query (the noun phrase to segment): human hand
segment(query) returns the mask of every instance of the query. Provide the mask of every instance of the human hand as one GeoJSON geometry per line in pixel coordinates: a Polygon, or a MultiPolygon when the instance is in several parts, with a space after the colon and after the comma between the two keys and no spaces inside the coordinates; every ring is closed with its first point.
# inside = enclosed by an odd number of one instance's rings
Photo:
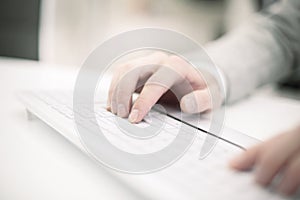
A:
{"type": "Polygon", "coordinates": [[[231,161],[230,164],[231,167],[237,170],[248,170],[255,166],[255,178],[256,182],[263,186],[267,186],[272,183],[272,182],[277,174],[282,173],[282,178],[277,186],[277,190],[281,193],[287,195],[291,195],[295,193],[299,189],[300,183],[300,126],[295,129],[285,133],[279,135],[265,142],[251,148],[246,151],[231,161]]]}
{"type": "MultiPolygon", "coordinates": [[[[210,76],[206,75],[204,80],[203,74],[199,73],[196,69],[179,56],[171,55],[161,52],[157,52],[148,56],[142,57],[128,62],[117,67],[116,71],[114,72],[109,91],[107,107],[111,112],[121,117],[128,117],[130,122],[135,123],[140,122],[158,100],[161,99],[168,103],[176,101],[178,99],[182,110],[187,113],[197,113],[206,111],[212,109],[211,92],[218,93],[218,87],[215,80],[210,76]],[[132,94],[137,91],[141,92],[134,104],[132,101],[132,94]],[[170,89],[176,93],[176,96],[170,92],[170,89]],[[190,87],[186,87],[186,81],[190,87]]],[[[221,105],[222,99],[220,94],[218,105],[221,105]]]]}

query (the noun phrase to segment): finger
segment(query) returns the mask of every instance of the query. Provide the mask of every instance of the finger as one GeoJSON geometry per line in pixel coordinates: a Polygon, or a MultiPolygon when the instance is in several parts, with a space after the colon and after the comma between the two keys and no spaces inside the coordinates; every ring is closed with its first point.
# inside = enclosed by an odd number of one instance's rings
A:
{"type": "Polygon", "coordinates": [[[140,67],[137,67],[130,70],[120,78],[115,89],[113,93],[112,100],[116,105],[116,109],[115,114],[116,114],[120,117],[127,117],[130,110],[132,96],[134,92],[136,89],[139,78],[141,72],[140,67]]]}
{"type": "Polygon", "coordinates": [[[286,134],[282,134],[272,139],[265,144],[262,150],[257,162],[256,173],[255,177],[257,182],[262,185],[268,185],[272,181],[275,176],[291,157],[299,148],[300,142],[298,137],[295,138],[295,134],[287,133],[286,134]]]}
{"type": "Polygon", "coordinates": [[[182,97],[182,98],[180,101],[180,106],[183,111],[187,113],[199,113],[208,110],[212,108],[211,96],[208,88],[201,90],[197,90],[190,93],[182,97]]]}
{"type": "MultiPolygon", "coordinates": [[[[120,71],[115,71],[113,74],[109,89],[107,103],[107,110],[112,112],[112,113],[116,114],[117,111],[116,106],[116,102],[112,102],[112,100],[113,94],[117,85],[119,79],[120,73],[120,71]]],[[[126,68],[126,65],[123,66],[119,68],[126,68]]]]}
{"type": "Polygon", "coordinates": [[[289,162],[285,171],[282,179],[278,187],[279,192],[286,195],[291,195],[295,193],[298,189],[300,185],[300,152],[298,152],[289,162]]]}
{"type": "Polygon", "coordinates": [[[152,107],[159,99],[162,95],[168,91],[175,83],[182,79],[182,77],[176,72],[172,69],[168,67],[161,67],[157,72],[152,75],[146,83],[139,96],[132,107],[132,110],[129,116],[129,121],[133,123],[136,123],[141,121],[149,111],[152,107]]]}
{"type": "Polygon", "coordinates": [[[251,169],[254,165],[258,157],[261,147],[262,146],[258,145],[253,147],[249,149],[248,149],[244,152],[237,156],[232,160],[230,161],[229,166],[234,169],[241,171],[247,170],[251,169]]]}
{"type": "Polygon", "coordinates": [[[146,85],[145,85],[142,91],[132,107],[131,113],[130,113],[129,117],[129,121],[133,123],[136,123],[141,121],[150,110],[152,107],[158,100],[158,99],[169,89],[165,87],[160,85],[154,84],[148,84],[146,85]]]}
{"type": "Polygon", "coordinates": [[[136,67],[149,66],[143,68],[145,69],[141,69],[142,74],[140,74],[140,78],[144,78],[143,76],[148,77],[155,71],[157,66],[156,65],[162,62],[166,59],[167,55],[164,53],[160,52],[156,52],[149,56],[147,56],[130,61],[130,63],[125,64],[118,67],[114,75],[113,76],[109,90],[107,105],[108,110],[112,111],[116,115],[118,111],[118,105],[116,101],[117,100],[113,98],[116,91],[116,88],[121,77],[125,74],[130,70],[135,68],[136,67]],[[152,65],[152,67],[148,67],[152,65]]]}

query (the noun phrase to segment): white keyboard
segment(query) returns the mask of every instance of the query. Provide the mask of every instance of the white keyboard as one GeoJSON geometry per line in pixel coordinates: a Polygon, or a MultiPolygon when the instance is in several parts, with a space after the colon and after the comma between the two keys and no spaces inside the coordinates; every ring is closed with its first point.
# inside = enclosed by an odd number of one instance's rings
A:
{"type": "MultiPolygon", "coordinates": [[[[114,175],[141,192],[147,197],[151,199],[208,199],[212,200],[221,198],[228,199],[250,200],[257,199],[288,199],[276,194],[271,187],[267,189],[261,188],[253,182],[252,172],[242,173],[233,171],[228,168],[228,160],[243,150],[236,146],[223,140],[219,140],[213,151],[207,158],[200,160],[199,155],[200,149],[205,139],[206,134],[198,130],[196,139],[186,153],[176,162],[172,165],[160,171],[154,173],[142,175],[136,175],[124,174],[109,170],[114,175]]],[[[40,91],[36,92],[25,92],[20,95],[22,101],[29,111],[54,128],[79,147],[82,148],[74,130],[74,112],[78,112],[82,121],[81,125],[88,129],[92,126],[100,126],[103,133],[111,143],[123,150],[131,153],[142,154],[154,152],[164,147],[175,138],[182,123],[156,111],[152,111],[141,124],[132,125],[141,128],[152,126],[160,130],[156,136],[145,140],[138,140],[128,136],[121,131],[115,121],[116,116],[106,110],[103,104],[99,102],[95,104],[95,110],[92,112],[86,109],[84,105],[79,109],[73,111],[72,100],[72,92],[60,91],[40,91]],[[164,127],[155,127],[160,120],[164,120],[164,127]],[[97,121],[92,121],[94,114],[96,117],[97,121]]],[[[299,195],[290,199],[300,199],[299,195]]],[[[124,123],[129,123],[126,119],[122,119],[124,123]]]]}

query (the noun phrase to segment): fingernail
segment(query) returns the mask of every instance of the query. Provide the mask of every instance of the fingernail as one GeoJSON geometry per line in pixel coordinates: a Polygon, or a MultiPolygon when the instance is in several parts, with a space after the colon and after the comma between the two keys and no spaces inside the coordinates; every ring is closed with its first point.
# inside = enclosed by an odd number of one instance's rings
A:
{"type": "Polygon", "coordinates": [[[129,116],[128,120],[132,123],[133,123],[137,122],[139,111],[137,109],[133,109],[135,110],[132,110],[129,116]]]}
{"type": "Polygon", "coordinates": [[[184,100],[184,105],[186,112],[191,113],[195,113],[193,112],[197,111],[197,103],[194,97],[190,96],[187,96],[184,100]]]}
{"type": "Polygon", "coordinates": [[[124,105],[123,104],[119,104],[118,106],[118,110],[117,115],[120,117],[126,117],[126,109],[124,105]]]}
{"type": "Polygon", "coordinates": [[[111,105],[111,109],[112,113],[116,114],[117,112],[117,106],[116,102],[112,101],[111,105]]]}

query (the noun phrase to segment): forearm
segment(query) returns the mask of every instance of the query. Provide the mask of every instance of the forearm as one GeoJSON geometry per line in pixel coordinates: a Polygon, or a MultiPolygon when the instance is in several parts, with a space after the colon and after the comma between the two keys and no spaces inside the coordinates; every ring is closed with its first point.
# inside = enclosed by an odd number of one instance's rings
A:
{"type": "Polygon", "coordinates": [[[215,63],[223,72],[227,81],[229,91],[227,91],[227,102],[232,102],[249,94],[256,88],[264,84],[277,81],[289,75],[298,64],[300,43],[299,32],[300,27],[299,20],[300,16],[299,5],[299,1],[278,4],[279,8],[278,10],[271,8],[263,14],[256,15],[254,19],[238,29],[233,31],[220,39],[209,44],[206,48],[209,55],[215,63]]]}

